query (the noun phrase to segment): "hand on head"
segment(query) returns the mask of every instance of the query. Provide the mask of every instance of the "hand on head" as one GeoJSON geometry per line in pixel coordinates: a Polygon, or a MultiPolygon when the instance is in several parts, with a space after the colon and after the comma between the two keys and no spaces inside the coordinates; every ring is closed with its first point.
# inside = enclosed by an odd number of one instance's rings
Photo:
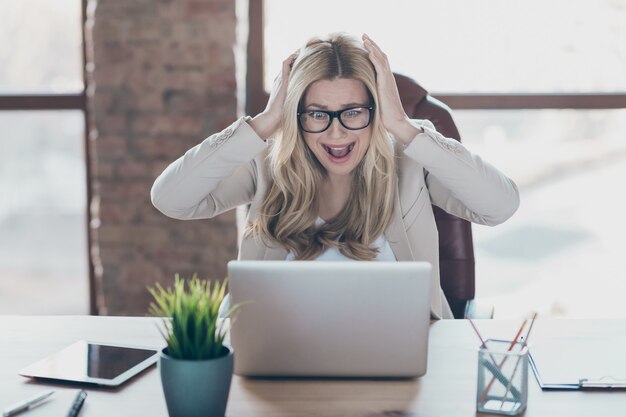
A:
{"type": "Polygon", "coordinates": [[[298,51],[288,57],[283,61],[281,71],[276,78],[266,106],[265,110],[254,118],[251,122],[253,128],[261,138],[266,139],[274,134],[279,127],[281,121],[284,103],[287,91],[287,86],[290,73],[294,62],[298,55],[298,51]]]}
{"type": "MultiPolygon", "coordinates": [[[[376,110],[379,114],[384,127],[398,140],[406,145],[419,133],[420,129],[412,125],[409,118],[404,111],[396,84],[387,56],[382,50],[368,35],[364,34],[362,38],[364,46],[376,72],[376,87],[378,99],[378,106],[376,110]]],[[[282,64],[281,72],[276,78],[265,110],[254,118],[251,122],[252,127],[264,140],[273,135],[279,129],[282,118],[285,100],[287,93],[287,85],[293,64],[298,55],[297,51],[285,59],[282,64]]]]}
{"type": "Polygon", "coordinates": [[[404,111],[393,73],[390,66],[387,56],[382,50],[367,34],[363,34],[362,38],[370,59],[375,68],[377,76],[376,81],[377,85],[378,105],[378,111],[384,126],[390,132],[399,140],[406,144],[420,131],[408,122],[409,118],[404,111]]]}

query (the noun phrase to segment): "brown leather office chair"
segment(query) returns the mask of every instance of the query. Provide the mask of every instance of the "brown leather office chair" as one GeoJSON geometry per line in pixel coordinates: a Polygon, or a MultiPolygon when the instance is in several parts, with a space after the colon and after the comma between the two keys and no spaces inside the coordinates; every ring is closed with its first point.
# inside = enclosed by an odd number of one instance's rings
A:
{"type": "MultiPolygon", "coordinates": [[[[464,318],[468,303],[474,299],[475,293],[475,264],[471,226],[469,222],[449,214],[437,207],[433,206],[439,237],[440,271],[441,284],[455,318],[464,318]]],[[[427,91],[410,78],[399,74],[394,74],[404,109],[409,117],[417,119],[428,119],[435,125],[436,129],[446,137],[455,139],[460,141],[460,135],[451,115],[451,109],[440,101],[428,95],[427,91]]]]}

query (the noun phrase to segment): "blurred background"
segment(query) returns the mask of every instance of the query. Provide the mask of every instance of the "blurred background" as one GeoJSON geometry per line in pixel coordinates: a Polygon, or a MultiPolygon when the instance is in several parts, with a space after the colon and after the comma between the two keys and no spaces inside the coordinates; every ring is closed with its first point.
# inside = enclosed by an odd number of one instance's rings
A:
{"type": "MultiPolygon", "coordinates": [[[[106,164],[100,160],[99,171],[90,171],[89,118],[101,111],[96,97],[93,109],[84,99],[90,87],[103,92],[97,68],[108,68],[105,59],[134,61],[137,55],[98,54],[98,46],[112,42],[89,35],[90,15],[102,17],[125,42],[149,39],[142,48],[157,48],[166,41],[172,51],[184,45],[171,40],[179,30],[189,31],[189,39],[217,34],[191,31],[204,23],[191,16],[200,13],[231,16],[233,37],[223,48],[233,54],[235,82],[225,82],[240,114],[244,111],[246,90],[252,88],[250,70],[256,70],[257,88],[269,89],[283,59],[310,37],[340,30],[357,35],[366,32],[385,50],[394,70],[419,81],[434,97],[535,95],[548,104],[550,95],[571,96],[580,105],[552,104],[508,108],[452,108],[464,144],[514,179],[521,191],[521,207],[511,220],[495,228],[473,225],[478,299],[494,305],[496,318],[519,317],[538,310],[542,317],[626,317],[626,304],[621,301],[626,285],[619,262],[626,222],[619,213],[626,209],[621,182],[626,176],[626,24],[626,0],[570,0],[511,2],[445,0],[415,1],[319,1],[239,0],[231,7],[228,2],[175,0],[167,2],[130,1],[139,26],[168,12],[178,18],[176,25],[162,26],[150,22],[150,35],[133,35],[134,21],[105,2],[73,0],[0,0],[0,96],[5,96],[0,114],[0,314],[82,314],[108,311],[93,307],[98,284],[106,292],[106,270],[125,278],[110,286],[123,293],[122,284],[133,277],[119,267],[103,268],[94,245],[89,250],[90,229],[98,229],[100,218],[86,206],[98,204],[98,195],[90,196],[89,184],[97,190],[106,164]],[[251,63],[246,45],[261,40],[262,70],[251,63]],[[32,95],[49,97],[46,106],[11,105],[32,95]],[[95,67],[84,43],[95,43],[95,67]],[[263,10],[263,19],[255,19],[250,11],[263,10]],[[84,97],[74,105],[71,97],[84,97]],[[93,84],[86,80],[94,70],[93,84]]],[[[151,242],[133,241],[132,273],[145,274],[152,255],[151,242]]],[[[192,142],[233,121],[237,114],[227,115],[189,132],[192,142]]],[[[170,155],[152,154],[160,163],[147,167],[146,187],[183,146],[170,155]]],[[[138,114],[155,114],[155,106],[139,107],[126,110],[130,120],[138,114]]],[[[212,49],[203,62],[211,66],[219,52],[212,49]]],[[[149,53],[140,63],[151,75],[149,53]]],[[[121,103],[109,101],[106,107],[111,115],[121,103]]],[[[132,130],[127,143],[143,140],[132,130]]],[[[150,137],[154,144],[167,130],[150,137]]],[[[139,162],[151,164],[145,152],[139,162]]],[[[171,111],[180,118],[182,105],[171,111]]],[[[127,177],[115,170],[119,182],[127,177]]],[[[149,84],[142,96],[151,95],[149,84]]],[[[189,100],[203,106],[193,95],[189,100]]]]}

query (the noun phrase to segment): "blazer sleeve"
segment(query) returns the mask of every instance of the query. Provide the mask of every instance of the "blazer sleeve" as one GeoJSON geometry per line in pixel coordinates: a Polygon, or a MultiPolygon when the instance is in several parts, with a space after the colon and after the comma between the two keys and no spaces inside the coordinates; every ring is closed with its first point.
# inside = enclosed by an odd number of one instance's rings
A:
{"type": "Polygon", "coordinates": [[[412,120],[414,124],[424,130],[418,134],[404,150],[405,154],[422,165],[426,171],[425,177],[432,203],[449,213],[475,223],[493,226],[502,223],[513,215],[519,206],[519,192],[515,183],[509,178],[477,155],[473,154],[458,141],[445,137],[436,131],[432,123],[427,120],[412,120]]]}
{"type": "Polygon", "coordinates": [[[210,218],[242,204],[248,203],[253,199],[256,188],[257,168],[254,159],[267,145],[248,124],[245,118],[241,118],[224,130],[212,135],[194,147],[188,150],[185,154],[169,165],[155,181],[151,190],[151,200],[153,205],[166,216],[182,220],[210,218]]]}

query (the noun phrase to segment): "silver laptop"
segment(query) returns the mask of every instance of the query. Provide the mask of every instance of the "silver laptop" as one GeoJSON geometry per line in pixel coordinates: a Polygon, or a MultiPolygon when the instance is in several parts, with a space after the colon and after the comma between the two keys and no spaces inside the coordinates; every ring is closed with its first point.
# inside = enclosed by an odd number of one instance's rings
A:
{"type": "Polygon", "coordinates": [[[235,373],[243,376],[338,377],[419,377],[426,373],[430,306],[431,264],[422,262],[231,261],[228,265],[229,287],[232,305],[245,302],[236,315],[231,331],[231,342],[235,352],[235,373]]]}

